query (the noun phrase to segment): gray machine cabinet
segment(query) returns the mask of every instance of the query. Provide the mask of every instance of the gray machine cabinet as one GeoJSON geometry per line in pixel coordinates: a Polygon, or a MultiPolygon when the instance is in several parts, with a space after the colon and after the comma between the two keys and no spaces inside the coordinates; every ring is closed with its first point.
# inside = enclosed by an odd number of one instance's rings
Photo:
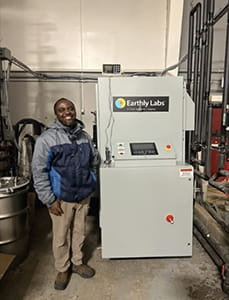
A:
{"type": "Polygon", "coordinates": [[[102,255],[104,258],[131,257],[192,256],[192,200],[193,187],[192,172],[189,166],[171,166],[169,167],[130,167],[121,168],[103,167],[100,169],[101,181],[101,216],[102,238],[102,255]],[[170,214],[174,216],[174,223],[166,222],[166,216],[170,214]],[[189,170],[185,176],[183,170],[189,170]]]}
{"type": "Polygon", "coordinates": [[[100,221],[102,236],[102,257],[109,258],[134,257],[155,257],[192,256],[192,221],[193,189],[193,168],[185,163],[185,130],[193,130],[194,122],[194,104],[185,91],[183,77],[117,77],[115,78],[99,78],[97,90],[97,106],[98,146],[102,161],[100,168],[100,194],[101,204],[100,221]],[[107,152],[110,152],[110,158],[106,160],[107,152]]]}

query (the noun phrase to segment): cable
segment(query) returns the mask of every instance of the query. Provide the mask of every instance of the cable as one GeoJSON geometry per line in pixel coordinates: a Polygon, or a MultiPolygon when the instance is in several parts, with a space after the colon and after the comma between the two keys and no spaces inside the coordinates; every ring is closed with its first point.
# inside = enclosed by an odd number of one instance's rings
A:
{"type": "Polygon", "coordinates": [[[165,74],[169,71],[174,69],[184,62],[186,59],[187,61],[188,55],[189,54],[184,55],[179,61],[179,62],[171,66],[170,66],[162,71],[159,75],[159,76],[163,76],[165,74]]]}
{"type": "MultiPolygon", "coordinates": [[[[106,141],[105,146],[106,153],[112,153],[112,140],[113,128],[115,120],[113,114],[113,109],[112,105],[113,105],[111,89],[111,78],[109,78],[109,95],[108,99],[109,103],[109,108],[110,114],[107,126],[105,130],[106,141]],[[110,127],[110,138],[108,135],[108,131],[110,127]],[[110,150],[109,148],[110,145],[110,150]]],[[[107,159],[106,157],[106,162],[109,163],[110,163],[110,159],[107,159]]]]}
{"type": "Polygon", "coordinates": [[[11,60],[11,64],[12,63],[23,70],[30,73],[31,74],[36,78],[40,80],[56,79],[69,80],[80,80],[78,81],[83,82],[86,80],[90,80],[97,81],[97,77],[89,76],[69,76],[63,75],[59,76],[47,75],[47,74],[35,71],[34,71],[29,67],[20,61],[16,58],[12,56],[11,60]]]}

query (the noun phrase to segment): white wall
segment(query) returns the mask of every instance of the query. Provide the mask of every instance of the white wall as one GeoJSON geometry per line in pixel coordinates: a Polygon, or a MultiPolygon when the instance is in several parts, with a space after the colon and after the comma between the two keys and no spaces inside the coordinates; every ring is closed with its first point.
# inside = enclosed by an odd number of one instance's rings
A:
{"type": "Polygon", "coordinates": [[[87,131],[92,135],[92,126],[95,118],[91,112],[96,110],[95,98],[96,92],[96,87],[95,83],[83,83],[83,84],[76,82],[48,82],[12,82],[9,86],[9,100],[10,112],[13,124],[24,118],[33,118],[47,125],[51,123],[54,119],[53,106],[56,100],[62,97],[65,97],[73,101],[76,107],[77,113],[77,117],[85,123],[87,131]],[[84,114],[80,114],[82,110],[84,114]]]}
{"type": "MultiPolygon", "coordinates": [[[[177,62],[179,57],[181,26],[183,7],[183,0],[64,0],[0,0],[0,47],[5,47],[11,50],[12,55],[34,70],[53,71],[63,72],[68,71],[102,71],[102,63],[120,63],[123,71],[161,71],[168,66],[177,62]]],[[[86,124],[90,131],[94,118],[90,111],[95,111],[95,84],[82,84],[75,82],[19,82],[11,82],[9,86],[9,97],[11,116],[13,123],[23,118],[34,118],[46,124],[53,120],[53,102],[62,96],[70,98],[77,105],[78,115],[86,124]]]]}
{"type": "Polygon", "coordinates": [[[34,69],[45,70],[101,70],[102,63],[120,63],[124,70],[162,70],[173,60],[177,61],[179,53],[183,0],[115,0],[68,0],[64,1],[58,0],[0,0],[0,33],[1,47],[8,47],[14,56],[34,69]]]}

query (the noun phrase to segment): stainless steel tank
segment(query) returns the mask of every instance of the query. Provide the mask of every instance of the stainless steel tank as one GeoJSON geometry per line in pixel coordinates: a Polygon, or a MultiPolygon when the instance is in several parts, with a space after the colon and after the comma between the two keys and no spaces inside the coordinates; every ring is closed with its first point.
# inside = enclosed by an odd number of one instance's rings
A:
{"type": "Polygon", "coordinates": [[[29,180],[25,178],[21,177],[1,177],[0,180],[0,252],[4,253],[13,254],[17,255],[14,261],[14,265],[18,264],[26,257],[28,250],[28,234],[29,230],[28,225],[28,214],[27,193],[29,184],[29,180]]]}

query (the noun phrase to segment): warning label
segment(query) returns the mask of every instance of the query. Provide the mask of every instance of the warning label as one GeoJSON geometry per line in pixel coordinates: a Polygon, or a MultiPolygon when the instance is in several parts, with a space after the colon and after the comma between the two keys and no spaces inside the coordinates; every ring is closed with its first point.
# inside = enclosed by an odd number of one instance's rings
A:
{"type": "Polygon", "coordinates": [[[179,169],[179,176],[182,177],[192,177],[193,175],[193,169],[191,168],[183,168],[179,169]]]}

